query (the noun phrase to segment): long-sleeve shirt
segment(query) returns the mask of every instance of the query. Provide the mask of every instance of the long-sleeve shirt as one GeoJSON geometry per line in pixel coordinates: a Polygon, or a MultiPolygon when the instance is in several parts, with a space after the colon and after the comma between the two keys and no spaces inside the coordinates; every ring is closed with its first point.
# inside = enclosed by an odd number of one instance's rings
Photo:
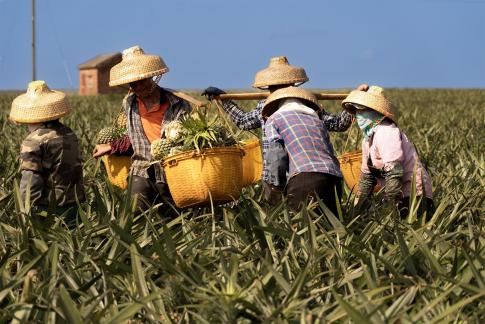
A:
{"type": "MultiPolygon", "coordinates": [[[[130,93],[123,99],[123,110],[127,117],[127,132],[132,148],[134,152],[132,156],[132,164],[130,170],[130,175],[136,175],[141,177],[148,178],[148,169],[151,161],[150,142],[145,134],[141,119],[137,100],[135,93],[130,93]]],[[[184,113],[189,113],[192,109],[189,103],[160,88],[161,94],[161,98],[168,98],[169,106],[164,113],[162,121],[160,119],[161,127],[161,134],[163,134],[165,127],[169,122],[179,119],[184,113]]],[[[163,171],[159,163],[155,163],[153,166],[155,173],[156,182],[165,182],[163,171]]],[[[123,146],[126,147],[126,137],[124,140],[123,146]]]]}
{"type": "MultiPolygon", "coordinates": [[[[245,130],[250,130],[260,128],[262,128],[262,136],[261,140],[263,157],[268,150],[269,146],[267,137],[265,133],[264,125],[265,123],[261,114],[265,101],[263,100],[259,101],[255,109],[248,112],[246,112],[241,109],[232,101],[223,101],[223,107],[238,128],[245,130]]],[[[352,120],[352,115],[345,111],[342,111],[338,116],[332,115],[323,110],[319,112],[320,118],[328,131],[345,131],[350,127],[352,120]]],[[[262,180],[268,182],[270,181],[268,172],[267,161],[263,160],[263,169],[262,180]]]]}
{"type": "Polygon", "coordinates": [[[22,143],[21,148],[21,173],[20,190],[24,200],[29,191],[31,202],[36,205],[48,205],[51,199],[57,200],[57,206],[62,207],[67,205],[76,203],[76,199],[81,202],[85,200],[85,194],[83,184],[83,175],[79,143],[78,139],[72,130],[57,121],[47,122],[29,134],[22,143]]]}
{"type": "Polygon", "coordinates": [[[304,172],[313,172],[329,174],[338,177],[342,177],[338,161],[335,155],[333,147],[331,143],[326,125],[312,109],[296,102],[297,109],[285,109],[281,108],[268,118],[264,127],[265,133],[269,144],[269,148],[263,160],[272,161],[268,164],[269,178],[268,182],[275,186],[281,187],[285,186],[288,180],[296,174],[304,172]],[[283,171],[286,168],[287,173],[285,178],[283,171]]]}
{"type": "MultiPolygon", "coordinates": [[[[433,198],[431,180],[426,170],[422,165],[413,143],[407,137],[395,124],[389,121],[385,120],[375,128],[371,146],[368,138],[362,142],[362,161],[361,172],[365,174],[371,174],[368,164],[369,155],[373,165],[377,170],[387,171],[391,170],[397,163],[401,164],[403,169],[402,188],[402,197],[409,197],[411,193],[413,174],[416,165],[416,189],[417,195],[424,195],[429,198],[433,198]]],[[[384,178],[377,177],[377,183],[383,188],[385,184],[384,178]]]]}

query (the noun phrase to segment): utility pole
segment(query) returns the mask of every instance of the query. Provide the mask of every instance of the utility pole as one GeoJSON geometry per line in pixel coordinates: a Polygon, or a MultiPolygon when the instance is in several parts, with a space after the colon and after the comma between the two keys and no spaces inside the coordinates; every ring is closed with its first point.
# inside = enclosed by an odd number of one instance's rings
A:
{"type": "Polygon", "coordinates": [[[35,39],[36,41],[35,24],[35,0],[32,0],[32,81],[36,81],[36,44],[35,39]]]}

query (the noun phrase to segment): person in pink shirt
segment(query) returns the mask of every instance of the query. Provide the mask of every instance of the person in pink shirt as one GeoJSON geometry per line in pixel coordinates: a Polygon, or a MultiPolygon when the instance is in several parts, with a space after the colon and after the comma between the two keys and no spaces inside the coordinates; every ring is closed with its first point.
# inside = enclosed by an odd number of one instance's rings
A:
{"type": "Polygon", "coordinates": [[[362,159],[361,174],[357,194],[359,201],[357,205],[358,210],[369,204],[369,198],[373,192],[374,187],[378,184],[384,189],[385,200],[395,202],[402,218],[406,217],[409,213],[410,198],[413,185],[413,178],[415,173],[415,186],[420,205],[418,209],[418,217],[426,212],[429,219],[434,211],[433,195],[430,176],[420,161],[418,154],[413,144],[397,125],[398,117],[396,109],[386,97],[382,88],[377,86],[371,86],[365,91],[358,90],[352,91],[346,99],[342,102],[342,106],[351,113],[355,114],[358,125],[364,135],[364,139],[362,143],[362,159]]]}

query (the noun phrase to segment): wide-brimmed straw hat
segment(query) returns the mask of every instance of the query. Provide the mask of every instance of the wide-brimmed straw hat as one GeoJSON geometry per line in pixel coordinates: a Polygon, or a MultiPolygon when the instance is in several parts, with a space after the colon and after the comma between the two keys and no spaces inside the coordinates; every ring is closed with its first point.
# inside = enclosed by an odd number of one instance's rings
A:
{"type": "Polygon", "coordinates": [[[304,69],[300,67],[290,65],[285,55],[271,58],[268,67],[256,73],[255,79],[252,87],[259,88],[266,88],[272,85],[283,85],[287,84],[296,85],[300,85],[309,80],[304,69]]]}
{"type": "Polygon", "coordinates": [[[319,111],[321,108],[315,95],[312,93],[304,89],[291,86],[279,89],[270,94],[266,100],[262,112],[262,116],[266,119],[279,109],[280,103],[281,100],[289,98],[295,98],[299,99],[303,101],[305,105],[315,110],[315,111],[319,111]]]}
{"type": "Polygon", "coordinates": [[[65,94],[63,92],[50,90],[45,81],[38,80],[30,82],[26,93],[18,96],[13,100],[10,113],[10,120],[21,123],[39,123],[54,120],[64,116],[70,113],[70,105],[65,94]]]}
{"type": "Polygon", "coordinates": [[[353,90],[342,102],[342,107],[354,115],[357,109],[365,109],[366,107],[374,110],[382,114],[396,123],[398,119],[398,113],[394,106],[386,97],[384,93],[384,89],[378,86],[371,86],[367,91],[353,90]]]}
{"type": "Polygon", "coordinates": [[[162,58],[159,56],[145,54],[142,48],[138,46],[134,46],[123,51],[122,56],[122,61],[111,68],[109,86],[115,86],[122,85],[156,76],[158,76],[168,72],[169,70],[162,58]]]}

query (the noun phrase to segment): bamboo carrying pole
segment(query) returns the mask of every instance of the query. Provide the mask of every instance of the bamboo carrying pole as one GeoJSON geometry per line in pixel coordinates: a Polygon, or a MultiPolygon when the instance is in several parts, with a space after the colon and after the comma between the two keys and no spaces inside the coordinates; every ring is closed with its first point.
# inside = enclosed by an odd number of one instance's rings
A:
{"type": "MultiPolygon", "coordinates": [[[[216,99],[225,100],[258,100],[265,99],[271,94],[268,92],[256,92],[252,93],[229,93],[220,95],[215,97],[216,99]]],[[[348,95],[348,93],[337,94],[317,93],[313,93],[317,98],[319,100],[341,100],[345,99],[348,95]]]]}

